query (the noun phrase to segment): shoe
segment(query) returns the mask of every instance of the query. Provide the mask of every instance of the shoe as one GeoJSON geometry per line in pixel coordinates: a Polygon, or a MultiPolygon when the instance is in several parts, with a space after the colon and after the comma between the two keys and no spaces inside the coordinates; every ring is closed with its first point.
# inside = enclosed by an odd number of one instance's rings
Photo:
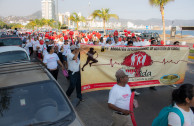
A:
{"type": "Polygon", "coordinates": [[[81,97],[80,102],[84,102],[84,101],[81,97]]]}
{"type": "Polygon", "coordinates": [[[135,90],[135,95],[138,96],[141,94],[142,93],[140,93],[136,91],[135,90]]]}
{"type": "Polygon", "coordinates": [[[154,87],[150,87],[150,89],[156,91],[157,89],[155,87],[154,85],[154,87]]]}
{"type": "Polygon", "coordinates": [[[178,87],[174,84],[169,86],[171,86],[171,87],[175,88],[178,87]]]}

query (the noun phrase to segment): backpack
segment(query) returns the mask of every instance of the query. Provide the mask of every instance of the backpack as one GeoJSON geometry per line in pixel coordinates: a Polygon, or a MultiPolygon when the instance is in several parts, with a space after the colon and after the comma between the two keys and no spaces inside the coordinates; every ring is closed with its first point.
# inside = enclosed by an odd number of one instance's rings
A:
{"type": "Polygon", "coordinates": [[[181,126],[183,126],[184,122],[184,117],[182,113],[179,109],[174,107],[171,105],[166,107],[165,107],[161,110],[159,114],[154,120],[152,123],[152,126],[168,126],[168,116],[170,112],[174,112],[175,113],[180,117],[181,121],[181,126]]]}

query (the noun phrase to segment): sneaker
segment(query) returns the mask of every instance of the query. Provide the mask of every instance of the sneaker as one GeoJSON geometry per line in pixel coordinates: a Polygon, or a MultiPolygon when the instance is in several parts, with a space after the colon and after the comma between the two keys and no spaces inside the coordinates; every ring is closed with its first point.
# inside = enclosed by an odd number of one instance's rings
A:
{"type": "Polygon", "coordinates": [[[175,88],[178,87],[174,84],[169,86],[171,86],[171,87],[175,88]]]}
{"type": "Polygon", "coordinates": [[[140,93],[136,91],[135,90],[135,95],[138,96],[141,94],[142,93],[140,93]]]}
{"type": "Polygon", "coordinates": [[[81,97],[80,102],[84,102],[84,101],[81,97]]]}

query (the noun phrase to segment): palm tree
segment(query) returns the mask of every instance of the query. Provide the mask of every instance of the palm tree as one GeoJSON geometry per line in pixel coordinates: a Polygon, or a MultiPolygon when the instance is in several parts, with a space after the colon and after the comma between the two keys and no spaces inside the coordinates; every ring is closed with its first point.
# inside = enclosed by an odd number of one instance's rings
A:
{"type": "Polygon", "coordinates": [[[149,1],[151,5],[160,7],[160,11],[162,16],[163,30],[163,35],[164,45],[165,43],[165,26],[164,13],[164,7],[168,2],[173,1],[175,0],[149,0],[149,1]]]}
{"type": "Polygon", "coordinates": [[[76,23],[76,28],[77,26],[76,30],[78,30],[78,26],[79,28],[78,23],[81,22],[85,22],[85,17],[81,16],[80,16],[75,12],[70,15],[70,20],[76,23]]]}
{"type": "Polygon", "coordinates": [[[47,25],[51,27],[54,27],[55,20],[53,19],[48,19],[47,21],[47,25]]]}
{"type": "Polygon", "coordinates": [[[97,17],[101,19],[103,19],[104,32],[106,35],[105,30],[105,22],[109,21],[110,18],[120,19],[119,18],[116,14],[109,14],[109,9],[105,8],[107,9],[102,8],[101,10],[94,10],[92,14],[91,15],[93,18],[94,19],[97,17]]]}

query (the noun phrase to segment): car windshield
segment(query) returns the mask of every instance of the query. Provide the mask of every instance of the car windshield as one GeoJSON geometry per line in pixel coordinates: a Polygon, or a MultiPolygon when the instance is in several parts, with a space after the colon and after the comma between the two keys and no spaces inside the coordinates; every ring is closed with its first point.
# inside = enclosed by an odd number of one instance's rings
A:
{"type": "Polygon", "coordinates": [[[0,89],[0,126],[27,126],[45,124],[50,124],[58,122],[66,122],[71,123],[68,121],[73,121],[75,117],[75,115],[73,111],[62,92],[54,81],[47,81],[43,82],[38,82],[40,83],[22,85],[6,88],[0,89]]]}
{"type": "Polygon", "coordinates": [[[17,46],[22,45],[22,40],[19,38],[7,38],[5,39],[0,39],[0,45],[2,46],[6,46],[17,45],[19,45],[17,46]]]}
{"type": "Polygon", "coordinates": [[[0,60],[1,58],[0,63],[8,63],[12,62],[25,61],[29,61],[28,57],[26,53],[27,52],[21,51],[7,51],[9,52],[4,52],[0,53],[0,60]]]}

